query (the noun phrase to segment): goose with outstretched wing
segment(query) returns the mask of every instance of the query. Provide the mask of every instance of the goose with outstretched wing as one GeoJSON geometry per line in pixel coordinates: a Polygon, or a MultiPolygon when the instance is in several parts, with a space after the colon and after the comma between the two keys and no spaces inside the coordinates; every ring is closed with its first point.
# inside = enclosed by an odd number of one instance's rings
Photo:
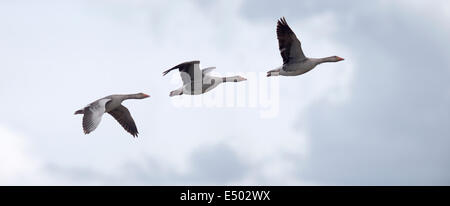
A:
{"type": "Polygon", "coordinates": [[[268,71],[267,74],[268,77],[273,76],[295,76],[303,74],[313,69],[318,65],[322,63],[329,62],[338,62],[344,60],[343,58],[337,56],[333,56],[322,58],[310,58],[306,57],[302,50],[301,43],[295,34],[289,26],[286,21],[284,17],[277,21],[277,28],[276,30],[280,53],[283,60],[283,65],[275,69],[268,71]]]}
{"type": "Polygon", "coordinates": [[[246,79],[240,76],[224,77],[216,77],[209,74],[216,67],[211,67],[200,70],[199,63],[200,65],[200,61],[188,61],[177,65],[163,72],[163,76],[173,70],[178,69],[183,83],[182,87],[176,90],[170,92],[170,96],[183,95],[183,94],[190,95],[196,95],[203,94],[211,90],[216,87],[220,84],[226,82],[236,82],[245,81],[246,79]]]}
{"type": "Polygon", "coordinates": [[[138,137],[138,131],[135,123],[128,109],[122,105],[123,100],[134,99],[143,99],[149,97],[149,95],[142,93],[137,94],[119,95],[110,95],[95,101],[91,103],[85,107],[75,112],[75,115],[79,114],[83,114],[82,124],[83,130],[85,134],[89,134],[97,128],[101,121],[103,114],[107,113],[114,117],[122,127],[134,137],[138,137]]]}

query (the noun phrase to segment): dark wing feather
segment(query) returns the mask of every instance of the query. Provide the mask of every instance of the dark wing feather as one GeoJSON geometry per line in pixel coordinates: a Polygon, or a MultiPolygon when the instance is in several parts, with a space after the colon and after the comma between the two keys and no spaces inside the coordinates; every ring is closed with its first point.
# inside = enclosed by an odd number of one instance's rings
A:
{"type": "Polygon", "coordinates": [[[181,77],[183,81],[183,84],[188,84],[196,80],[201,80],[202,78],[202,73],[199,67],[199,65],[200,61],[196,60],[198,61],[191,61],[182,63],[167,70],[163,72],[163,75],[165,75],[169,72],[175,69],[179,69],[181,77]]]}
{"type": "Polygon", "coordinates": [[[171,71],[176,69],[180,69],[178,70],[181,71],[188,72],[190,67],[195,64],[199,64],[201,62],[199,61],[187,61],[189,62],[184,62],[177,65],[163,72],[163,76],[170,72],[171,71]]]}
{"type": "Polygon", "coordinates": [[[289,63],[290,60],[295,59],[299,61],[301,61],[305,59],[306,58],[303,52],[301,47],[301,43],[298,39],[295,34],[289,26],[286,21],[284,17],[277,21],[277,35],[279,46],[280,53],[283,59],[283,63],[285,64],[289,63]]]}
{"type": "Polygon", "coordinates": [[[135,123],[128,109],[122,105],[120,105],[120,106],[113,110],[109,112],[108,113],[114,117],[125,130],[135,137],[139,136],[138,135],[138,131],[135,123]]]}

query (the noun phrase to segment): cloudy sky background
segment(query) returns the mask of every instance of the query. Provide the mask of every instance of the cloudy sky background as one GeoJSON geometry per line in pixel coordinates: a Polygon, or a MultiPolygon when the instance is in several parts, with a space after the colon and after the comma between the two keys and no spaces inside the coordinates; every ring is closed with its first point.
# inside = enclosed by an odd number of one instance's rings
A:
{"type": "MultiPolygon", "coordinates": [[[[0,0],[0,152],[0,185],[303,185],[450,185],[450,63],[450,3],[446,1],[311,1],[255,1],[140,1],[16,1],[0,0]],[[339,55],[347,60],[334,64],[325,64],[304,75],[292,78],[278,77],[272,81],[279,80],[279,114],[272,118],[261,118],[260,113],[263,107],[195,108],[181,108],[174,106],[168,95],[171,90],[178,88],[176,72],[163,78],[161,72],[183,61],[199,59],[202,67],[217,66],[216,74],[236,74],[242,72],[265,72],[282,64],[275,33],[276,20],[284,16],[301,41],[307,56],[316,57],[339,55]],[[97,99],[110,94],[145,92],[152,96],[147,99],[126,101],[140,132],[139,138],[134,139],[110,116],[106,114],[95,132],[84,136],[81,127],[81,116],[72,115],[74,111],[97,99]]],[[[222,85],[204,96],[213,97],[227,87],[246,92],[251,81],[261,82],[258,77],[243,83],[222,85]]]]}

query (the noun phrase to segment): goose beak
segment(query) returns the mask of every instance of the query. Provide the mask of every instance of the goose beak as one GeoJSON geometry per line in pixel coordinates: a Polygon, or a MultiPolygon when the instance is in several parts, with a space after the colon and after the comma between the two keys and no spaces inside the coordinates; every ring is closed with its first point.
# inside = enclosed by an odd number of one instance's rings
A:
{"type": "Polygon", "coordinates": [[[338,56],[338,61],[342,61],[346,59],[339,57],[338,56]]]}
{"type": "Polygon", "coordinates": [[[144,94],[142,95],[146,98],[150,97],[150,95],[146,94],[144,94]]]}

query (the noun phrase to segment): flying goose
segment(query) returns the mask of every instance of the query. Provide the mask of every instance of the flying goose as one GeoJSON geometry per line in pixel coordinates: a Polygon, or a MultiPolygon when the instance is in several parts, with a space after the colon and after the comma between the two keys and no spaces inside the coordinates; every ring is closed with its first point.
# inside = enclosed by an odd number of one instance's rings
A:
{"type": "Polygon", "coordinates": [[[324,58],[309,58],[305,56],[303,52],[301,47],[301,43],[296,36],[287,23],[284,17],[277,21],[277,36],[279,45],[279,49],[283,60],[283,65],[273,70],[268,71],[267,74],[268,77],[281,75],[282,76],[295,76],[303,74],[313,69],[318,65],[322,63],[329,62],[336,62],[344,60],[343,58],[336,56],[332,56],[324,58]]]}
{"type": "Polygon", "coordinates": [[[163,76],[175,69],[179,69],[180,75],[183,82],[183,86],[177,90],[171,91],[169,96],[173,96],[185,94],[188,95],[197,95],[205,93],[211,90],[216,87],[221,83],[226,82],[237,82],[244,81],[247,79],[241,76],[223,77],[219,77],[211,76],[207,73],[209,73],[216,68],[215,67],[211,67],[200,70],[199,65],[201,61],[189,61],[177,65],[163,72],[163,76]]]}
{"type": "Polygon", "coordinates": [[[80,114],[84,114],[82,122],[83,129],[85,134],[88,134],[96,129],[100,122],[104,113],[108,113],[116,119],[124,129],[128,132],[134,137],[138,137],[138,131],[135,123],[129,111],[126,107],[121,104],[124,100],[131,99],[143,99],[151,96],[142,93],[136,93],[138,94],[118,95],[110,95],[95,101],[91,103],[82,109],[76,111],[74,115],[80,114]]]}

